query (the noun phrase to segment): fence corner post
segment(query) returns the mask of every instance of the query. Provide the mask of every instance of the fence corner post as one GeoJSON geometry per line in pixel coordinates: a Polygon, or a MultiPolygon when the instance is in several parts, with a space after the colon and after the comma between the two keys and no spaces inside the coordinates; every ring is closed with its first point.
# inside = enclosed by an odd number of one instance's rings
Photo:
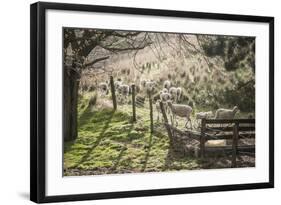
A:
{"type": "Polygon", "coordinates": [[[165,110],[164,106],[162,101],[160,101],[160,107],[164,121],[164,124],[166,128],[170,141],[170,142],[173,147],[174,142],[173,141],[173,136],[170,128],[168,124],[168,120],[165,110]]]}
{"type": "Polygon", "coordinates": [[[200,157],[203,158],[205,157],[205,138],[206,124],[206,120],[204,117],[201,121],[201,128],[200,143],[200,157]]]}
{"type": "Polygon", "coordinates": [[[236,122],[233,127],[233,133],[232,148],[232,162],[231,166],[232,168],[237,167],[237,160],[236,162],[237,154],[238,139],[239,135],[238,137],[239,124],[240,123],[236,122]]]}

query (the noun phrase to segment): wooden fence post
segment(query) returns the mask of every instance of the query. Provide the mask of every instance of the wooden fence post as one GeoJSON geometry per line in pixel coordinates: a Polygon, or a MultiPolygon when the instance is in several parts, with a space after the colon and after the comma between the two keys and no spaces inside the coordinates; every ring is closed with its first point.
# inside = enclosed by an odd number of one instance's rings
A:
{"type": "Polygon", "coordinates": [[[151,92],[148,93],[149,98],[149,102],[150,112],[150,125],[151,133],[153,133],[153,106],[152,101],[151,92]]]}
{"type": "Polygon", "coordinates": [[[116,99],[115,88],[114,83],[113,76],[110,76],[110,81],[111,93],[112,97],[113,105],[114,110],[117,110],[117,103],[116,99]]]}
{"type": "Polygon", "coordinates": [[[231,167],[237,167],[236,156],[237,158],[237,151],[238,141],[239,133],[238,135],[239,130],[238,132],[239,128],[239,124],[237,121],[234,125],[233,130],[233,135],[232,150],[232,163],[231,167]]]}
{"type": "Polygon", "coordinates": [[[136,122],[136,109],[135,105],[136,107],[135,102],[135,84],[133,84],[131,85],[132,91],[132,109],[133,115],[132,116],[133,122],[136,122]]]}
{"type": "Polygon", "coordinates": [[[173,146],[173,136],[170,128],[168,124],[168,119],[165,111],[164,106],[162,101],[160,101],[160,107],[164,121],[164,124],[166,128],[170,141],[170,142],[173,146]]]}
{"type": "Polygon", "coordinates": [[[205,155],[205,138],[206,124],[206,120],[204,117],[201,121],[201,128],[200,143],[200,156],[202,159],[205,155]]]}

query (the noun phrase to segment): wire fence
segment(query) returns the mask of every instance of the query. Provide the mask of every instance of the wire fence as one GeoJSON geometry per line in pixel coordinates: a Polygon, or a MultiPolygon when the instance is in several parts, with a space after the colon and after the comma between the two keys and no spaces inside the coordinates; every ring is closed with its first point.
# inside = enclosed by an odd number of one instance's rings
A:
{"type": "MultiPolygon", "coordinates": [[[[137,92],[135,84],[128,85],[130,90],[117,89],[121,87],[115,86],[119,83],[113,80],[115,79],[110,75],[110,97],[112,101],[113,109],[121,111],[129,116],[132,123],[139,122],[139,121],[144,125],[148,125],[151,133],[158,132],[162,133],[166,131],[163,124],[163,119],[159,105],[157,106],[155,101],[152,98],[152,94],[145,92],[141,93],[137,92]]],[[[125,88],[127,89],[127,87],[123,87],[125,88]]]]}

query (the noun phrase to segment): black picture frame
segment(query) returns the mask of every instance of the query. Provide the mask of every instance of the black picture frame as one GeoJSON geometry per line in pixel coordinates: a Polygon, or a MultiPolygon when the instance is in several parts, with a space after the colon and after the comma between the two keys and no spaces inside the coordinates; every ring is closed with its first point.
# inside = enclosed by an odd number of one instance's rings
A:
{"type": "Polygon", "coordinates": [[[210,13],[195,12],[164,10],[137,8],[115,7],[90,5],[75,4],[55,3],[39,2],[31,5],[30,10],[30,62],[31,66],[30,75],[30,199],[35,202],[39,203],[84,200],[91,200],[115,198],[148,196],[208,192],[268,188],[274,188],[274,18],[272,17],[210,13]],[[47,9],[60,10],[111,13],[118,13],[122,14],[160,16],[201,19],[206,19],[253,22],[261,22],[269,24],[269,117],[269,181],[261,183],[251,183],[234,185],[234,184],[215,186],[209,186],[186,188],[175,188],[151,190],[125,191],[119,192],[95,193],[67,195],[46,196],[46,192],[45,188],[46,184],[46,164],[45,156],[46,136],[45,120],[46,112],[46,95],[45,91],[46,87],[45,74],[46,72],[45,63],[46,15],[47,9]]]}

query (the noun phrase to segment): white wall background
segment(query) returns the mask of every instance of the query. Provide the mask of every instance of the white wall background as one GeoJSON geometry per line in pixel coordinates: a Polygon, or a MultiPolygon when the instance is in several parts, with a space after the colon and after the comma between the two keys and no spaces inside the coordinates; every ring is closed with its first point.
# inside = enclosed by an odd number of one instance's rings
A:
{"type": "MultiPolygon", "coordinates": [[[[29,200],[29,4],[35,1],[10,0],[1,2],[0,13],[0,24],[1,22],[0,32],[0,122],[0,204],[32,204],[29,200]]],[[[280,43],[281,29],[281,13],[278,5],[278,1],[242,0],[234,0],[230,1],[220,0],[195,0],[191,1],[183,0],[174,0],[170,1],[158,0],[120,0],[116,1],[112,0],[97,0],[93,1],[89,0],[80,1],[76,0],[60,0],[60,2],[94,4],[118,6],[137,7],[194,11],[226,13],[257,15],[266,15],[275,17],[275,77],[276,81],[275,86],[275,105],[281,105],[281,95],[278,89],[281,85],[281,81],[277,80],[281,76],[281,72],[278,68],[281,62],[279,57],[281,47],[280,43]]],[[[267,204],[275,201],[279,201],[281,188],[281,178],[279,174],[281,171],[281,164],[280,162],[281,150],[276,149],[275,154],[276,189],[211,193],[149,197],[120,199],[102,200],[98,201],[70,202],[65,204],[120,204],[124,205],[129,204],[205,204],[241,204],[250,203],[267,204]]],[[[276,106],[275,111],[275,126],[278,127],[281,122],[280,111],[280,107],[276,106]]],[[[281,142],[280,137],[281,131],[276,129],[275,132],[275,147],[278,148],[281,142]]]]}

